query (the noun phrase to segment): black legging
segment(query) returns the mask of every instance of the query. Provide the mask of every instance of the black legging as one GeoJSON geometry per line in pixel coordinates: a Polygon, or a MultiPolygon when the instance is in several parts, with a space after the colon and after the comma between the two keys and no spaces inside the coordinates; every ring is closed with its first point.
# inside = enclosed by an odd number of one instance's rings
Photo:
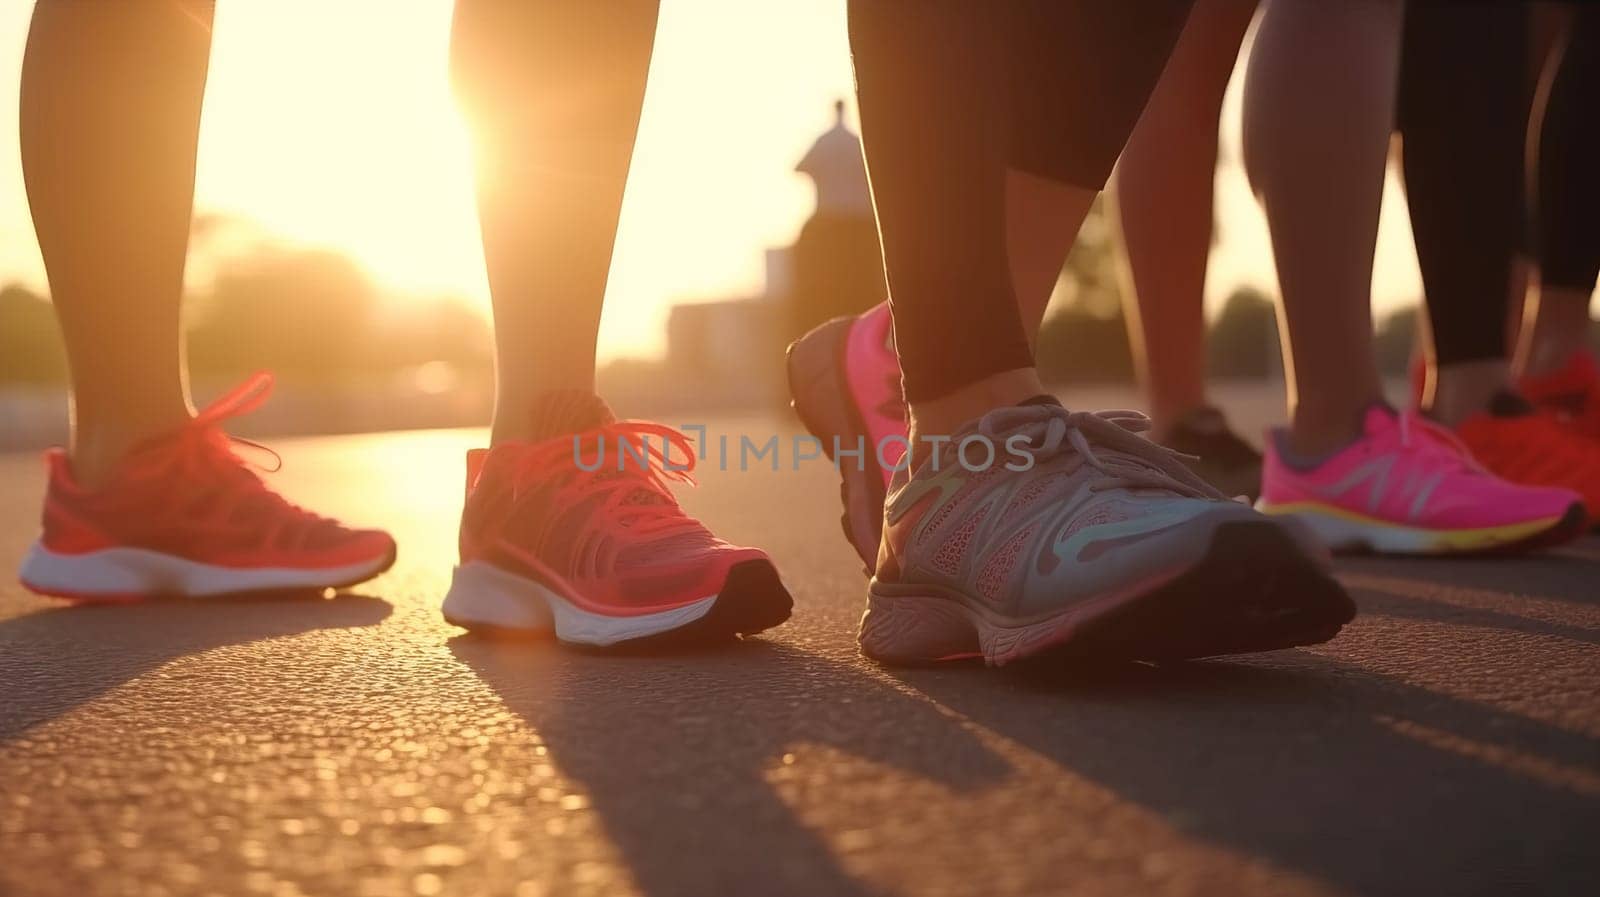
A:
{"type": "Polygon", "coordinates": [[[1523,225],[1522,174],[1529,101],[1528,70],[1529,9],[1525,3],[1462,3],[1445,0],[1412,0],[1407,9],[1396,117],[1403,140],[1403,170],[1416,248],[1437,359],[1446,364],[1505,357],[1506,351],[1506,305],[1513,258],[1523,225]]]}
{"type": "Polygon", "coordinates": [[[1600,8],[1574,3],[1567,45],[1541,104],[1535,104],[1529,60],[1529,3],[1453,3],[1446,0],[1411,0],[1407,15],[1396,123],[1404,138],[1404,175],[1437,362],[1447,364],[1504,358],[1507,354],[1507,302],[1512,259],[1519,247],[1530,243],[1546,284],[1591,292],[1600,271],[1600,233],[1595,210],[1600,207],[1600,32],[1600,8]]]}
{"type": "Polygon", "coordinates": [[[1085,0],[1017,0],[993,5],[962,0],[850,0],[849,17],[864,146],[881,236],[906,394],[911,402],[936,398],[990,375],[1034,365],[1006,262],[1004,181],[1010,167],[1094,190],[1102,188],[1186,21],[1190,0],[1127,4],[1085,0]]]}
{"type": "Polygon", "coordinates": [[[1600,277],[1600,9],[1589,3],[1574,3],[1568,41],[1541,107],[1534,112],[1530,155],[1536,162],[1534,240],[1543,284],[1593,293],[1600,277]]]}

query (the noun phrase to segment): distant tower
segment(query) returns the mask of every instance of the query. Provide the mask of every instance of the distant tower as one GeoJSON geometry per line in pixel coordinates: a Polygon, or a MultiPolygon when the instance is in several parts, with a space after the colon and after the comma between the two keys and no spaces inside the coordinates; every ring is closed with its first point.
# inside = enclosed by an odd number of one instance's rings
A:
{"type": "Polygon", "coordinates": [[[795,168],[811,178],[816,188],[816,210],[802,228],[794,247],[794,289],[791,295],[790,339],[833,317],[858,313],[885,299],[886,293],[879,245],[860,139],[844,125],[845,103],[841,100],[834,102],[835,124],[820,135],[795,168]]]}
{"type": "Polygon", "coordinates": [[[813,180],[816,193],[816,213],[870,218],[873,212],[860,139],[844,124],[845,104],[843,100],[836,100],[834,106],[836,120],[833,127],[821,134],[796,167],[796,171],[807,175],[813,180]]]}

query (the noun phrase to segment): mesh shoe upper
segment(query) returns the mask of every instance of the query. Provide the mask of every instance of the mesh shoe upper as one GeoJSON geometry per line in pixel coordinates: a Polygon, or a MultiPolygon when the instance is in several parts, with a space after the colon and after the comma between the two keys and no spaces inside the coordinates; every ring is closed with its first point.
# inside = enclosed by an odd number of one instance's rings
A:
{"type": "Polygon", "coordinates": [[[1573,355],[1563,367],[1548,374],[1524,377],[1518,383],[1519,392],[1535,404],[1555,412],[1568,422],[1581,434],[1590,438],[1600,438],[1600,365],[1592,353],[1580,352],[1573,355]]]}
{"type": "Polygon", "coordinates": [[[1508,417],[1481,412],[1461,422],[1455,432],[1475,458],[1495,474],[1513,483],[1525,486],[1544,486],[1571,489],[1581,496],[1591,519],[1600,518],[1600,442],[1576,432],[1569,421],[1558,419],[1552,411],[1542,410],[1508,417]]]}
{"type": "Polygon", "coordinates": [[[461,549],[463,561],[485,561],[546,584],[580,606],[611,613],[644,613],[718,594],[733,564],[766,556],[758,550],[733,546],[715,537],[698,520],[685,513],[671,493],[669,481],[692,483],[693,449],[687,437],[668,427],[643,421],[612,421],[531,443],[507,443],[473,455],[468,463],[474,468],[462,520],[461,549]]]}
{"type": "Polygon", "coordinates": [[[241,567],[335,567],[364,562],[394,552],[393,540],[379,531],[351,529],[294,505],[270,489],[235,451],[241,442],[222,430],[224,420],[257,408],[271,389],[271,376],[260,373],[203,410],[181,429],[141,445],[123,460],[105,487],[89,491],[77,483],[65,451],[48,451],[49,484],[43,515],[43,546],[57,553],[77,554],[112,547],[135,547],[220,566],[241,567]]]}
{"type": "Polygon", "coordinates": [[[1484,529],[1549,518],[1560,518],[1579,497],[1565,489],[1529,487],[1506,481],[1485,469],[1453,433],[1414,414],[1400,414],[1386,407],[1375,406],[1366,412],[1362,436],[1330,456],[1312,461],[1296,461],[1287,454],[1281,430],[1269,442],[1263,480],[1262,503],[1284,509],[1311,503],[1388,524],[1431,530],[1484,529]]]}
{"type": "Polygon", "coordinates": [[[1073,412],[1053,403],[1000,408],[964,428],[910,474],[896,472],[886,509],[886,539],[878,580],[957,591],[987,604],[1003,615],[1020,618],[1051,612],[1066,603],[1081,602],[1148,587],[1178,573],[1203,556],[1216,525],[1229,521],[1265,519],[1245,505],[1229,501],[1190,470],[1179,455],[1140,436],[1149,419],[1134,411],[1073,412]],[[996,447],[993,463],[983,464],[988,455],[979,438],[996,447]]]}

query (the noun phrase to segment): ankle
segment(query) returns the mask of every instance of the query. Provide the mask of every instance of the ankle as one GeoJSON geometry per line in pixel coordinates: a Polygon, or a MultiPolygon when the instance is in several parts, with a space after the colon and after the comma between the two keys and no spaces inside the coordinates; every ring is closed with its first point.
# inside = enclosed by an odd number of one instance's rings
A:
{"type": "Polygon", "coordinates": [[[1432,393],[1427,399],[1425,410],[1430,417],[1446,426],[1455,427],[1468,418],[1487,409],[1497,395],[1511,391],[1510,367],[1503,358],[1440,365],[1436,373],[1432,393]]]}
{"type": "MultiPolygon", "coordinates": [[[[1292,412],[1287,441],[1288,450],[1301,457],[1317,457],[1332,453],[1357,439],[1364,431],[1363,415],[1372,402],[1357,408],[1335,409],[1313,409],[1300,406],[1292,412]]],[[[1374,398],[1373,404],[1381,400],[1374,398]]]]}
{"type": "Polygon", "coordinates": [[[909,403],[909,437],[912,449],[913,466],[920,462],[927,447],[922,436],[949,436],[965,424],[997,408],[1016,404],[1046,392],[1035,368],[1029,367],[993,374],[938,398],[909,403]]]}
{"type": "Polygon", "coordinates": [[[517,396],[512,404],[501,403],[497,405],[490,437],[490,447],[510,443],[534,443],[587,431],[615,422],[616,418],[609,406],[591,387],[551,389],[527,397],[517,396]]]}
{"type": "Polygon", "coordinates": [[[594,409],[607,407],[599,397],[593,369],[557,370],[558,372],[502,369],[498,369],[490,434],[490,446],[508,443],[531,442],[586,428],[577,423],[592,417],[610,417],[609,409],[601,415],[594,409]],[[573,427],[563,427],[564,418],[574,418],[573,427]]]}
{"type": "Polygon", "coordinates": [[[1587,343],[1581,339],[1536,339],[1519,363],[1518,377],[1533,377],[1546,376],[1561,370],[1570,362],[1574,355],[1587,350],[1587,343]]]}
{"type": "Polygon", "coordinates": [[[1587,350],[1591,323],[1589,315],[1590,291],[1542,283],[1539,289],[1531,320],[1525,328],[1519,348],[1516,371],[1518,376],[1540,376],[1558,371],[1567,364],[1574,354],[1587,350]]]}
{"type": "Polygon", "coordinates": [[[193,418],[188,415],[169,421],[146,421],[136,425],[126,424],[114,427],[91,427],[79,425],[74,431],[68,453],[74,481],[88,491],[98,490],[110,482],[126,457],[140,446],[152,440],[175,432],[193,418]]]}

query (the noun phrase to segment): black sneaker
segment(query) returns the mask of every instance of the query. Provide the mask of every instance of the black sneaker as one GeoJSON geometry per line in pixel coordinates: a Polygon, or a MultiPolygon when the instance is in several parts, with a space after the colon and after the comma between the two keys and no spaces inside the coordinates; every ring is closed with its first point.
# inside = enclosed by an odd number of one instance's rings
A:
{"type": "Polygon", "coordinates": [[[1183,454],[1197,456],[1196,460],[1187,460],[1190,467],[1205,480],[1227,495],[1246,495],[1252,502],[1259,497],[1262,466],[1262,454],[1232,431],[1221,411],[1212,406],[1202,406],[1189,412],[1175,425],[1157,438],[1161,444],[1183,454]]]}

